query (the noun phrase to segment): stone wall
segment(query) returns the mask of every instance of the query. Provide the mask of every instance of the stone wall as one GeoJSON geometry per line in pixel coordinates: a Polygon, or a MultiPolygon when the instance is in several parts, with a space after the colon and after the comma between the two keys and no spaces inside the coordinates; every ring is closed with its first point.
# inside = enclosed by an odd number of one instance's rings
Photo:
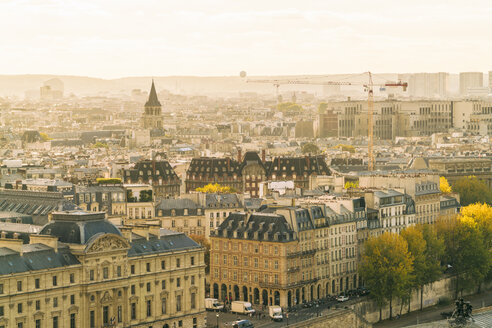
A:
{"type": "Polygon", "coordinates": [[[302,328],[339,328],[343,327],[364,328],[372,328],[372,324],[368,323],[364,318],[358,315],[354,311],[347,309],[342,310],[329,310],[320,317],[316,317],[308,320],[293,324],[289,324],[289,327],[302,328]]]}
{"type": "MultiPolygon", "coordinates": [[[[451,300],[455,300],[454,288],[455,286],[453,277],[446,277],[431,284],[424,286],[423,308],[424,308],[436,305],[439,301],[440,298],[447,298],[451,300]]],[[[354,305],[354,311],[363,314],[366,320],[372,323],[379,322],[379,310],[376,304],[369,298],[365,301],[354,305]]],[[[410,302],[410,311],[408,311],[408,304],[404,305],[402,309],[402,314],[415,311],[420,310],[420,290],[414,290],[410,302]]],[[[400,313],[401,304],[399,300],[395,298],[393,301],[393,317],[400,313]]],[[[382,308],[382,320],[389,319],[389,304],[382,308]]],[[[469,295],[474,293],[474,290],[467,293],[463,293],[464,296],[469,295]]]]}

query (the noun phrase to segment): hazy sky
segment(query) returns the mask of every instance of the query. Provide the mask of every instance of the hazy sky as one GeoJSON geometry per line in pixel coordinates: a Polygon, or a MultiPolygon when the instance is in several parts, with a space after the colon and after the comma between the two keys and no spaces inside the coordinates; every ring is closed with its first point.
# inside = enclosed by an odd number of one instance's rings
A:
{"type": "Polygon", "coordinates": [[[193,1],[177,0],[0,0],[0,74],[46,73],[103,77],[182,75],[236,75],[241,70],[246,70],[250,75],[275,74],[320,74],[362,72],[369,70],[374,72],[467,71],[492,71],[492,0],[440,1],[425,0],[381,1],[322,0],[318,1],[260,0],[193,1]]]}

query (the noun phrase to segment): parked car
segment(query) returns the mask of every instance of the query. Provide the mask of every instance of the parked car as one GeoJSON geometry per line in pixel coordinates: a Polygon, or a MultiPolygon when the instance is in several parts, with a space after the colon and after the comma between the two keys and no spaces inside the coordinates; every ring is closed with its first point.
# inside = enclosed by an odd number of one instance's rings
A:
{"type": "Polygon", "coordinates": [[[340,295],[335,299],[339,302],[344,302],[349,300],[349,296],[345,295],[340,295]]]}
{"type": "Polygon", "coordinates": [[[248,320],[239,320],[233,323],[233,328],[254,328],[254,326],[252,322],[248,320]]]}

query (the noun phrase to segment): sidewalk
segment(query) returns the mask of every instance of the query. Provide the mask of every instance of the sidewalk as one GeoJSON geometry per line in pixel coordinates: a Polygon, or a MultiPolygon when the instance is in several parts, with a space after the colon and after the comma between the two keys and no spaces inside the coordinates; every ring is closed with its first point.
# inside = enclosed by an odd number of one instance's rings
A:
{"type": "MultiPolygon", "coordinates": [[[[439,314],[442,312],[446,312],[454,310],[454,301],[452,304],[448,306],[439,306],[437,305],[432,307],[426,308],[422,311],[416,311],[402,315],[399,319],[387,320],[373,324],[373,327],[378,328],[394,328],[405,327],[418,324],[419,323],[424,323],[441,320],[444,318],[439,314]]],[[[470,301],[473,307],[473,312],[478,309],[484,306],[486,307],[492,305],[492,291],[485,291],[480,294],[464,297],[464,301],[470,301]]]]}

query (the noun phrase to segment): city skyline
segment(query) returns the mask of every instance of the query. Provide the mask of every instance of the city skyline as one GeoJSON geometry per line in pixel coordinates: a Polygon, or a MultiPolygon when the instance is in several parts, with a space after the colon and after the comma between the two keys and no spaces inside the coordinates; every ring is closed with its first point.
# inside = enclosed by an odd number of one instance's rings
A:
{"type": "Polygon", "coordinates": [[[4,40],[0,57],[5,64],[0,70],[4,74],[46,74],[77,75],[111,78],[146,75],[151,76],[187,75],[198,76],[233,76],[243,69],[252,75],[323,74],[357,73],[370,70],[376,72],[450,72],[477,71],[486,72],[490,69],[487,60],[492,54],[492,47],[483,43],[492,24],[489,19],[492,7],[487,1],[474,1],[472,5],[461,1],[396,3],[379,1],[368,4],[358,1],[346,3],[311,1],[303,2],[301,9],[297,1],[241,3],[187,1],[183,4],[148,1],[136,4],[128,1],[113,2],[69,1],[4,1],[0,3],[0,12],[7,13],[2,19],[5,26],[15,27],[15,33],[9,28],[4,28],[0,34],[4,40]]]}

